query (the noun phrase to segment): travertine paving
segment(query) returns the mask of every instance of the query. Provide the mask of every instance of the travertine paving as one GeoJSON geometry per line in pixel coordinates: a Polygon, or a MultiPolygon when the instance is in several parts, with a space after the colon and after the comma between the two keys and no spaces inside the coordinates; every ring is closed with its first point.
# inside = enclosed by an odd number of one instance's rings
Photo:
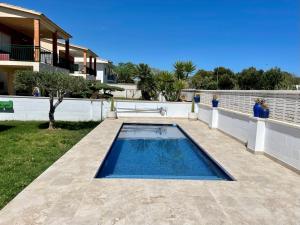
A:
{"type": "Polygon", "coordinates": [[[201,122],[176,119],[119,119],[117,120],[107,120],[103,122],[40,176],[4,208],[0,212],[0,225],[36,225],[40,224],[63,225],[67,224],[75,225],[126,224],[131,225],[184,224],[188,225],[199,224],[300,224],[300,176],[288,169],[262,155],[253,155],[245,150],[244,145],[216,130],[210,130],[207,125],[201,122]],[[93,179],[113,140],[123,121],[132,122],[177,123],[236,179],[236,181],[208,181],[121,179],[93,179]]]}

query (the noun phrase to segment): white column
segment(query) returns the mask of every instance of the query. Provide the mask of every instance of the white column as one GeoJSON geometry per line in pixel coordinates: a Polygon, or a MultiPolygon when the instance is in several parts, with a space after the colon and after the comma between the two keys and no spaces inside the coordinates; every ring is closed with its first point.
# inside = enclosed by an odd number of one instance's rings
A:
{"type": "Polygon", "coordinates": [[[265,139],[266,123],[265,124],[266,119],[258,118],[254,117],[250,117],[249,124],[249,135],[247,147],[250,151],[252,151],[255,153],[260,153],[264,152],[265,139]]]}
{"type": "Polygon", "coordinates": [[[209,123],[209,127],[213,129],[218,128],[218,119],[219,115],[218,117],[219,111],[218,113],[218,108],[213,107],[211,111],[211,117],[209,123]]]}

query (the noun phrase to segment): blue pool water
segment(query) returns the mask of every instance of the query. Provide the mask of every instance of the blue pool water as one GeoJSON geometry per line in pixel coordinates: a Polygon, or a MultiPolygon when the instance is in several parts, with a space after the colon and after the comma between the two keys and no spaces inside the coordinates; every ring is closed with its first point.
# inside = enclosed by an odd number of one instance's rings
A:
{"type": "Polygon", "coordinates": [[[157,125],[135,124],[124,124],[100,168],[95,178],[137,178],[180,179],[218,180],[231,180],[230,176],[220,167],[176,125],[157,125]]]}

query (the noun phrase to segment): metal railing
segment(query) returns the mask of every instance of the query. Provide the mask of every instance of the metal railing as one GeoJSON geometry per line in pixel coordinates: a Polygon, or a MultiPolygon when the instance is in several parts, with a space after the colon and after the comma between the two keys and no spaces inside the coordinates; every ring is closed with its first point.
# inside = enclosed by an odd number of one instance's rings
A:
{"type": "Polygon", "coordinates": [[[96,71],[92,68],[87,67],[86,69],[86,73],[92,75],[96,75],[95,72],[96,71]]]}
{"type": "MultiPolygon", "coordinates": [[[[11,61],[21,61],[34,62],[35,60],[35,55],[38,54],[38,61],[46,64],[53,65],[53,52],[41,47],[36,47],[32,45],[8,45],[6,46],[1,46],[0,49],[0,60],[11,61]]],[[[60,57],[58,63],[57,61],[57,66],[63,68],[68,69],[73,67],[71,66],[69,61],[62,57],[60,57]]]]}
{"type": "Polygon", "coordinates": [[[0,51],[0,60],[17,61],[34,61],[34,57],[35,47],[30,45],[8,45],[6,46],[1,46],[0,51]]]}

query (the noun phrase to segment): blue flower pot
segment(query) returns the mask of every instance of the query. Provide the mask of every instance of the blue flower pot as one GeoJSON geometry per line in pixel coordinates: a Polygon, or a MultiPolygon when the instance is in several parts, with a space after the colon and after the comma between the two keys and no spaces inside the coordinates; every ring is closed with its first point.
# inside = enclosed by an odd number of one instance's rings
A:
{"type": "Polygon", "coordinates": [[[255,105],[253,107],[253,111],[254,117],[260,117],[260,115],[262,107],[260,103],[255,103],[255,105]]]}
{"type": "Polygon", "coordinates": [[[269,109],[265,109],[261,107],[260,114],[260,118],[269,118],[269,109]]]}
{"type": "Polygon", "coordinates": [[[200,103],[200,96],[195,96],[194,99],[195,104],[196,103],[200,103]]]}
{"type": "Polygon", "coordinates": [[[214,107],[218,107],[218,105],[219,101],[217,100],[212,100],[212,106],[214,107]]]}

